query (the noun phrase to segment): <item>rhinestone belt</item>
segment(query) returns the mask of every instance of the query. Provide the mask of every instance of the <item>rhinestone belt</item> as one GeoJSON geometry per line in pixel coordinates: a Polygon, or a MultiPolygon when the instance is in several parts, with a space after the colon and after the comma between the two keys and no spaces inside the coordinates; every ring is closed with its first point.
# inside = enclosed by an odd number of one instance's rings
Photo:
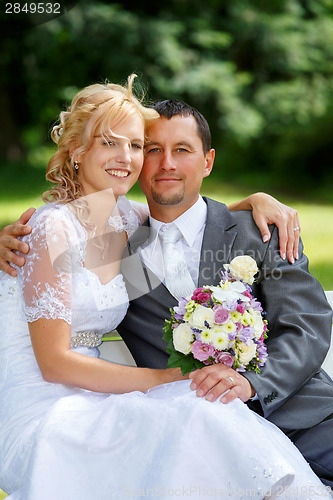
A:
{"type": "Polygon", "coordinates": [[[101,335],[96,332],[90,331],[86,331],[88,332],[81,332],[72,337],[71,342],[71,346],[75,348],[81,346],[92,348],[101,345],[102,341],[101,340],[101,335]]]}

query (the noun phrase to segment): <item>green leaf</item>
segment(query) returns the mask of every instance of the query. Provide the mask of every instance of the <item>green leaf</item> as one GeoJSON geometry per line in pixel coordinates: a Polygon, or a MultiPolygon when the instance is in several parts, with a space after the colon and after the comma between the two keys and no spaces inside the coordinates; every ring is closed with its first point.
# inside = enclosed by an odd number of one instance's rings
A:
{"type": "Polygon", "coordinates": [[[169,358],[168,363],[168,368],[173,368],[180,367],[183,375],[191,372],[199,368],[199,369],[205,366],[202,362],[194,358],[192,354],[185,355],[175,350],[174,349],[169,358]]]}
{"type": "Polygon", "coordinates": [[[182,358],[185,356],[183,354],[175,350],[173,350],[173,351],[170,355],[167,366],[170,368],[180,367],[182,362],[182,358]]]}
{"type": "Polygon", "coordinates": [[[163,329],[164,332],[163,339],[164,340],[168,342],[170,342],[171,339],[172,341],[172,335],[173,331],[172,326],[172,321],[170,320],[165,320],[165,325],[163,329]]]}

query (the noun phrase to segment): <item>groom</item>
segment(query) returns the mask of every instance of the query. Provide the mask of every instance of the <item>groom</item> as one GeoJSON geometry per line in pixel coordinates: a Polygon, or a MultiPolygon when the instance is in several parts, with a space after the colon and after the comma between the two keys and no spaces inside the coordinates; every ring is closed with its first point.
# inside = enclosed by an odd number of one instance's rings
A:
{"type": "Polygon", "coordinates": [[[128,313],[118,329],[132,353],[138,366],[164,368],[167,364],[166,342],[162,341],[164,320],[170,316],[169,309],[177,303],[164,283],[163,259],[160,239],[165,229],[173,222],[181,232],[182,237],[176,244],[186,260],[189,273],[195,286],[216,285],[220,281],[219,270],[235,256],[248,254],[254,257],[260,270],[253,292],[268,313],[269,335],[267,342],[269,356],[260,374],[248,372],[241,374],[222,364],[206,367],[191,374],[192,388],[198,395],[212,401],[221,396],[224,404],[238,397],[252,409],[277,425],[292,439],[324,483],[333,487],[333,382],[320,367],[329,347],[333,314],[320,285],[308,272],[307,261],[299,245],[299,258],[293,266],[279,257],[277,227],[271,227],[272,236],[269,243],[264,244],[250,212],[229,212],[226,206],[209,199],[202,199],[199,194],[203,178],[210,174],[214,161],[214,152],[211,148],[209,127],[205,119],[198,111],[179,101],[162,101],[155,106],[161,117],[149,128],[145,162],[140,179],[141,188],[147,197],[151,216],[129,240],[122,267],[131,301],[128,313]]]}
{"type": "Polygon", "coordinates": [[[196,110],[178,101],[162,101],[154,106],[162,117],[149,128],[145,162],[140,179],[140,186],[147,198],[151,216],[128,242],[127,255],[123,260],[122,271],[125,277],[131,301],[128,313],[118,329],[138,365],[160,368],[167,366],[166,343],[161,339],[164,320],[170,316],[169,308],[175,305],[176,301],[164,284],[163,261],[160,237],[167,225],[173,222],[182,233],[179,249],[184,255],[195,286],[216,285],[220,281],[219,270],[236,255],[248,254],[254,257],[260,270],[253,292],[268,313],[269,336],[267,343],[269,356],[261,373],[247,372],[241,374],[222,364],[206,367],[193,373],[191,386],[199,395],[212,401],[230,389],[221,399],[226,403],[237,397],[248,403],[249,407],[280,427],[295,443],[322,481],[333,488],[333,382],[320,367],[329,348],[333,314],[320,285],[308,272],[308,262],[299,245],[299,259],[292,266],[278,255],[278,237],[276,227],[271,227],[272,236],[268,245],[263,242],[250,212],[229,212],[225,205],[199,196],[202,179],[210,174],[214,160],[214,151],[210,147],[210,136],[207,122],[196,110]]]}

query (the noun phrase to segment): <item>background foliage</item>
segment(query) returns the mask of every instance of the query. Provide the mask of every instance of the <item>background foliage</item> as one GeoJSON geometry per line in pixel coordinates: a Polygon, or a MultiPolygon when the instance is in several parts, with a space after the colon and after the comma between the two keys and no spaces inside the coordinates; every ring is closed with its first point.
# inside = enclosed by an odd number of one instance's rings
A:
{"type": "MultiPolygon", "coordinates": [[[[6,16],[2,10],[0,16],[2,37],[0,59],[0,159],[2,167],[2,186],[0,190],[2,201],[33,196],[39,192],[45,167],[45,160],[50,154],[49,132],[60,112],[79,88],[97,81],[125,81],[128,74],[134,71],[139,75],[138,87],[152,100],[174,97],[186,100],[203,112],[211,124],[214,146],[218,150],[214,175],[217,185],[222,181],[242,192],[248,190],[267,190],[295,204],[310,200],[314,203],[332,204],[333,114],[333,0],[205,0],[171,0],[164,2],[141,0],[134,5],[128,0],[117,2],[97,0],[81,0],[77,2],[62,2],[66,14],[46,22],[35,16],[6,16]]],[[[333,253],[330,245],[325,252],[333,253]]]]}
{"type": "Polygon", "coordinates": [[[152,98],[177,97],[189,101],[205,114],[212,126],[214,144],[219,146],[218,162],[225,176],[252,183],[259,187],[278,184],[292,191],[308,190],[326,196],[326,184],[332,183],[333,81],[333,0],[205,0],[172,0],[152,3],[146,0],[137,3],[134,10],[126,0],[119,3],[82,0],[63,16],[34,27],[7,18],[0,63],[0,105],[2,110],[0,156],[12,160],[23,158],[32,146],[38,146],[47,139],[47,131],[60,110],[78,88],[95,81],[123,81],[130,72],[135,71],[142,75],[141,82],[152,98]]]}

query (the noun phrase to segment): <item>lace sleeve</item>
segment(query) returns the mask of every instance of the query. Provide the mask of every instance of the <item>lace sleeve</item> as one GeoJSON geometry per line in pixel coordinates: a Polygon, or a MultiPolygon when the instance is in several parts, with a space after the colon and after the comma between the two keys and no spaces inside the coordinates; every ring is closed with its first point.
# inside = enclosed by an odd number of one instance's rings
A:
{"type": "Polygon", "coordinates": [[[52,319],[62,319],[71,325],[71,279],[73,264],[73,252],[69,251],[73,248],[72,242],[74,231],[73,224],[63,208],[47,206],[37,211],[31,223],[33,231],[23,239],[30,247],[30,251],[26,258],[26,264],[20,269],[19,276],[22,282],[22,289],[24,301],[24,312],[29,323],[41,318],[52,319]]]}
{"type": "Polygon", "coordinates": [[[133,200],[129,200],[130,203],[133,209],[136,213],[137,214],[139,219],[140,219],[140,225],[149,215],[149,208],[147,204],[145,203],[141,203],[133,200]]]}
{"type": "Polygon", "coordinates": [[[144,204],[137,202],[128,200],[125,196],[119,196],[116,207],[114,211],[111,215],[108,220],[109,225],[117,232],[126,231],[129,237],[133,234],[147,217],[149,214],[148,206],[144,204]]]}

